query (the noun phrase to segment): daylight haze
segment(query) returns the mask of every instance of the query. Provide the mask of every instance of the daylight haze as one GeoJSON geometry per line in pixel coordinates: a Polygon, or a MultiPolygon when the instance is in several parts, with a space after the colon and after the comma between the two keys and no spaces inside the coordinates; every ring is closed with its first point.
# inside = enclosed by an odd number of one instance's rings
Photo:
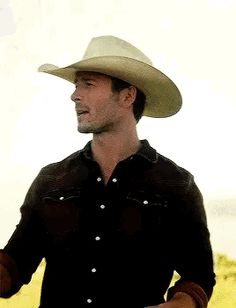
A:
{"type": "Polygon", "coordinates": [[[236,48],[235,38],[236,20],[236,1],[218,0],[148,0],[144,1],[130,0],[61,0],[23,0],[0,0],[0,162],[1,166],[0,181],[1,200],[0,205],[0,247],[4,245],[14,229],[19,219],[19,208],[32,181],[42,167],[47,164],[61,159],[84,146],[91,136],[78,134],[74,109],[70,97],[74,86],[58,78],[37,72],[37,68],[44,63],[52,63],[59,66],[65,66],[80,60],[90,39],[95,36],[106,35],[114,35],[129,41],[151,58],[155,66],[169,76],[178,85],[183,97],[183,107],[177,115],[166,119],[152,119],[144,117],[138,126],[140,138],[146,138],[157,150],[194,174],[196,181],[204,196],[214,251],[226,253],[236,258],[236,193],[235,189],[236,177],[235,150],[236,114],[235,60],[236,48]]]}

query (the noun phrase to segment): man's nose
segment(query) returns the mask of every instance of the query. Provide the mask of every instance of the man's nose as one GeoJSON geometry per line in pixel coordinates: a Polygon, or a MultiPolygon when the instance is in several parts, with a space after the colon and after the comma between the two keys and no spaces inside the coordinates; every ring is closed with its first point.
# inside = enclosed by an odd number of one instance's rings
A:
{"type": "Polygon", "coordinates": [[[81,91],[80,93],[79,88],[76,88],[72,94],[71,96],[71,100],[75,102],[80,100],[81,98],[81,91]]]}

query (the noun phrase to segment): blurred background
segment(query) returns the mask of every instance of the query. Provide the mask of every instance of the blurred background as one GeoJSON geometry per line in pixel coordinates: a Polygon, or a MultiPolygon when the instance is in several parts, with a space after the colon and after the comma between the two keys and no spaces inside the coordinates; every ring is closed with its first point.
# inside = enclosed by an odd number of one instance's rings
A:
{"type": "Polygon", "coordinates": [[[91,136],[78,134],[74,106],[70,99],[74,86],[59,78],[37,72],[37,67],[44,63],[52,63],[59,66],[65,66],[80,60],[91,37],[103,35],[114,35],[129,41],[151,58],[155,67],[161,70],[173,80],[181,91],[183,99],[183,107],[177,115],[166,119],[154,119],[143,117],[138,126],[140,139],[146,138],[157,151],[171,159],[194,174],[196,182],[203,193],[214,254],[223,254],[232,259],[236,259],[236,192],[235,188],[236,178],[235,149],[236,113],[235,61],[236,47],[235,39],[236,19],[236,0],[148,0],[144,1],[128,0],[58,0],[0,0],[0,173],[0,248],[5,245],[20,217],[19,208],[32,181],[42,167],[47,164],[61,159],[84,146],[91,136]]]}
{"type": "Polygon", "coordinates": [[[19,209],[29,185],[42,166],[61,159],[82,147],[92,136],[77,133],[74,107],[70,99],[74,86],[59,78],[36,72],[39,65],[49,62],[63,67],[80,60],[91,38],[100,35],[114,35],[129,41],[145,52],[152,60],[155,66],[174,80],[183,95],[183,108],[176,116],[165,119],[142,118],[138,126],[140,138],[147,138],[156,149],[193,173],[204,196],[214,250],[236,257],[236,189],[235,139],[236,125],[236,94],[235,79],[236,63],[235,59],[236,49],[235,37],[236,19],[236,2],[228,0],[168,0],[164,1],[156,0],[139,1],[131,0],[104,0],[100,1],[84,0],[74,1],[36,0],[14,1],[0,0],[0,128],[0,161],[1,165],[0,182],[1,201],[0,206],[0,223],[1,227],[0,242],[2,246],[13,230],[19,218],[19,209]]]}

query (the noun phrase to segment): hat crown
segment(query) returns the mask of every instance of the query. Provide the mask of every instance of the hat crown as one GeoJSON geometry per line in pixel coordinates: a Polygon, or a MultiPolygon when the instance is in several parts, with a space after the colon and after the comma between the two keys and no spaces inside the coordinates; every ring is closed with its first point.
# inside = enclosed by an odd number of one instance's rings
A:
{"type": "Polygon", "coordinates": [[[152,65],[152,61],[142,52],[137,48],[131,44],[119,38],[112,36],[99,36],[101,37],[96,37],[91,40],[84,54],[83,59],[83,60],[92,58],[97,57],[115,56],[116,57],[125,57],[137,60],[145,63],[149,65],[152,65]]]}

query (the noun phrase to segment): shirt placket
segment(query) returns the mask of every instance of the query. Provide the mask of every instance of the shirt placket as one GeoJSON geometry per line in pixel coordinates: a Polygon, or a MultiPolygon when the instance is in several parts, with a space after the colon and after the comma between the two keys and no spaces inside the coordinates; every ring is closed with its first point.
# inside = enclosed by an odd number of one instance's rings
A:
{"type": "Polygon", "coordinates": [[[94,190],[99,197],[95,198],[95,203],[93,207],[93,212],[94,218],[96,222],[96,226],[88,235],[88,243],[89,251],[91,251],[91,256],[87,265],[87,277],[86,281],[88,282],[87,286],[86,295],[84,299],[84,303],[89,307],[97,307],[98,305],[99,290],[103,289],[103,295],[106,290],[104,290],[102,285],[103,281],[104,266],[105,266],[104,260],[102,259],[104,250],[106,251],[107,247],[106,244],[109,237],[109,227],[107,228],[110,219],[109,214],[112,205],[112,201],[107,195],[111,195],[111,191],[115,193],[118,187],[118,177],[112,176],[105,187],[101,174],[96,174],[98,175],[94,175],[94,179],[93,181],[95,186],[94,190]]]}

